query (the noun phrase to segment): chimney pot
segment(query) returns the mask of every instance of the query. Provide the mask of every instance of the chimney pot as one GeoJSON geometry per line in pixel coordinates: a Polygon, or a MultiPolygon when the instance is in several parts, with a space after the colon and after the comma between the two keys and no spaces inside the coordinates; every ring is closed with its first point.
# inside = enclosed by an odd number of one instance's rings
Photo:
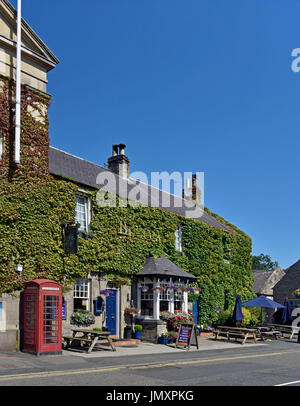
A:
{"type": "Polygon", "coordinates": [[[125,154],[125,150],[126,146],[125,144],[119,144],[119,153],[120,155],[124,155],[125,154]]]}
{"type": "Polygon", "coordinates": [[[112,146],[112,156],[117,156],[118,154],[118,150],[119,146],[115,144],[115,145],[112,146]]]}

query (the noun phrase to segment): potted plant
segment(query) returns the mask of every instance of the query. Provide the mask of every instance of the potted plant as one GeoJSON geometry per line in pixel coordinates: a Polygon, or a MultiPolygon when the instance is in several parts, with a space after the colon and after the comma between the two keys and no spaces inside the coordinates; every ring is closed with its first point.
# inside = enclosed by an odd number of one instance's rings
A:
{"type": "Polygon", "coordinates": [[[169,341],[169,343],[173,343],[176,342],[177,336],[177,332],[173,331],[170,331],[168,335],[169,337],[168,343],[169,341]]]}
{"type": "Polygon", "coordinates": [[[160,344],[164,344],[164,345],[168,344],[168,334],[166,333],[161,334],[158,338],[158,343],[160,344]]]}
{"type": "Polygon", "coordinates": [[[140,340],[141,338],[141,332],[143,328],[143,326],[138,324],[137,323],[134,327],[135,335],[135,339],[136,339],[140,340]]]}

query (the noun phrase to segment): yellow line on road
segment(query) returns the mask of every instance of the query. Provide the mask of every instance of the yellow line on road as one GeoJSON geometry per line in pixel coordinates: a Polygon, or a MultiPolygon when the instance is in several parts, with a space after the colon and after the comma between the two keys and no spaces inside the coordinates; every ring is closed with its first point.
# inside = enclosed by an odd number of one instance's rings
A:
{"type": "Polygon", "coordinates": [[[162,363],[158,363],[139,365],[125,365],[113,367],[98,368],[94,369],[65,371],[44,372],[38,373],[23,374],[4,376],[0,376],[0,382],[14,380],[45,378],[71,375],[75,375],[106,372],[114,371],[118,371],[124,369],[129,369],[136,370],[140,369],[159,368],[169,366],[180,365],[203,364],[220,362],[240,360],[243,359],[250,359],[268,357],[298,353],[299,351],[287,351],[285,352],[275,352],[264,354],[252,354],[229,357],[216,358],[204,359],[192,359],[180,361],[174,361],[162,363]]]}
{"type": "MultiPolygon", "coordinates": [[[[273,356],[286,354],[288,352],[279,352],[277,353],[262,354],[248,355],[244,355],[233,357],[226,357],[218,358],[195,360],[176,361],[167,363],[155,364],[152,365],[150,364],[139,366],[134,366],[128,368],[132,369],[138,369],[155,368],[159,368],[165,366],[179,365],[196,364],[208,363],[224,361],[232,361],[242,359],[257,358],[273,356]]],[[[300,351],[296,351],[296,352],[300,352],[300,351]]]]}

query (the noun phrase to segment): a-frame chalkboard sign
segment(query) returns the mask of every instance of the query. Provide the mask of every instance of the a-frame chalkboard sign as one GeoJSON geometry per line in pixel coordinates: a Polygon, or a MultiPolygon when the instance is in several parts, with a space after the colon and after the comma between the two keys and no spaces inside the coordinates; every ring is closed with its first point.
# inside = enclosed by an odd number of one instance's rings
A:
{"type": "Polygon", "coordinates": [[[180,324],[179,330],[176,342],[175,347],[180,346],[188,347],[186,348],[189,350],[191,345],[196,345],[199,350],[199,346],[197,337],[194,324],[180,324]]]}

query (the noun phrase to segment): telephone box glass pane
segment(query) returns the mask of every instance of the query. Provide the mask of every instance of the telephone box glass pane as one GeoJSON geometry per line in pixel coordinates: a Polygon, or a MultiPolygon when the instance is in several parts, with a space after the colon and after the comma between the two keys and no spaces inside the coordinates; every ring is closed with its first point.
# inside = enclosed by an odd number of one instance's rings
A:
{"type": "Polygon", "coordinates": [[[43,340],[44,344],[58,344],[58,323],[59,297],[50,295],[48,296],[44,295],[44,302],[43,325],[43,335],[44,339],[43,340]]]}
{"type": "Polygon", "coordinates": [[[26,295],[24,301],[24,343],[27,344],[35,344],[35,295],[26,295]]]}

